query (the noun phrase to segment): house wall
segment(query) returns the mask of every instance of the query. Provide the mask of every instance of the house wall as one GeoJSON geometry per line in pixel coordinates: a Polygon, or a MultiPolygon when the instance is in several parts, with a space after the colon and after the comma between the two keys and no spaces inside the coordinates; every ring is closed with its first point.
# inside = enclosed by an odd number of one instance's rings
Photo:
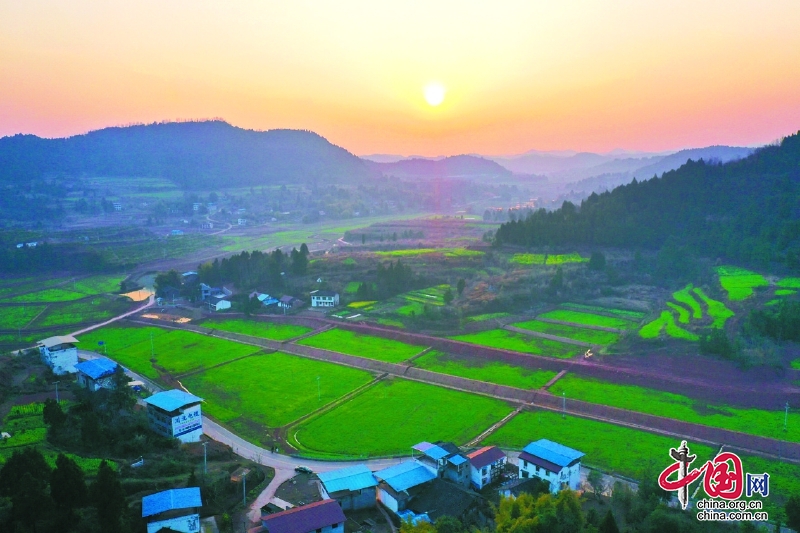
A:
{"type": "Polygon", "coordinates": [[[526,478],[537,477],[550,483],[550,491],[555,494],[562,488],[562,483],[566,483],[571,490],[578,490],[580,486],[580,462],[570,467],[564,467],[558,472],[551,472],[546,470],[531,463],[520,460],[518,467],[520,478],[526,478]]]}
{"type": "Polygon", "coordinates": [[[387,508],[395,513],[401,510],[399,502],[387,491],[383,488],[379,488],[378,493],[377,500],[381,502],[387,508]]]}
{"type": "Polygon", "coordinates": [[[57,375],[63,375],[69,373],[76,373],[77,369],[74,366],[78,364],[78,355],[76,346],[60,350],[52,351],[42,345],[40,348],[40,355],[43,362],[52,369],[53,373],[57,375]]]}
{"type": "Polygon", "coordinates": [[[359,491],[351,492],[348,495],[334,498],[340,505],[344,511],[357,510],[374,507],[376,503],[376,487],[369,487],[359,491]]]}
{"type": "Polygon", "coordinates": [[[192,514],[190,515],[151,522],[147,524],[147,533],[155,533],[163,528],[168,528],[176,532],[189,533],[200,533],[200,523],[199,514],[192,514]]]}
{"type": "Polygon", "coordinates": [[[148,418],[152,429],[156,432],[164,436],[177,438],[182,442],[186,443],[199,441],[202,434],[202,417],[200,404],[187,408],[174,417],[152,406],[148,406],[148,418]]]}
{"type": "Polygon", "coordinates": [[[470,465],[464,462],[460,471],[454,465],[447,465],[444,472],[444,478],[464,486],[469,486],[470,482],[470,465]]]}
{"type": "Polygon", "coordinates": [[[506,462],[506,458],[504,457],[498,461],[477,470],[474,466],[470,465],[470,482],[479,490],[481,489],[495,480],[501,475],[503,467],[506,462]]]}

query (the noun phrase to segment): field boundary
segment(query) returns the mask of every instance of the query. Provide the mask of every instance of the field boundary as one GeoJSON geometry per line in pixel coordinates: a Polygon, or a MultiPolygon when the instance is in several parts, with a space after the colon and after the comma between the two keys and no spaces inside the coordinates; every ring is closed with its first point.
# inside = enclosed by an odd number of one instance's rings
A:
{"type": "MultiPolygon", "coordinates": [[[[562,321],[548,318],[536,317],[535,320],[558,325],[566,325],[579,328],[610,332],[622,334],[626,333],[628,330],[602,326],[593,325],[589,325],[565,321],[562,321]]],[[[608,317],[611,318],[620,318],[618,317],[608,317]]]]}
{"type": "Polygon", "coordinates": [[[419,358],[433,350],[433,347],[427,347],[427,348],[409,358],[401,363],[410,364],[415,360],[419,358]]]}
{"type": "Polygon", "coordinates": [[[555,376],[544,385],[541,387],[543,390],[547,390],[552,386],[566,374],[570,371],[569,370],[565,369],[563,370],[562,370],[555,376]]]}
{"type": "Polygon", "coordinates": [[[218,368],[247,358],[271,354],[277,352],[277,350],[266,351],[262,350],[258,351],[226,361],[218,363],[209,367],[204,367],[181,374],[179,374],[172,376],[173,379],[178,380],[218,368]]]}
{"type": "Polygon", "coordinates": [[[295,343],[310,337],[317,335],[335,328],[332,324],[328,324],[321,327],[322,328],[312,330],[312,331],[302,335],[281,341],[284,344],[295,343]]]}
{"type": "Polygon", "coordinates": [[[594,348],[600,345],[585,342],[572,339],[525,329],[510,325],[506,325],[502,329],[529,336],[536,337],[568,344],[589,348],[594,348]]]}
{"type": "Polygon", "coordinates": [[[525,408],[525,404],[521,404],[513,411],[498,422],[494,424],[480,434],[475,438],[465,444],[465,446],[475,446],[487,438],[517,415],[525,408]]]}

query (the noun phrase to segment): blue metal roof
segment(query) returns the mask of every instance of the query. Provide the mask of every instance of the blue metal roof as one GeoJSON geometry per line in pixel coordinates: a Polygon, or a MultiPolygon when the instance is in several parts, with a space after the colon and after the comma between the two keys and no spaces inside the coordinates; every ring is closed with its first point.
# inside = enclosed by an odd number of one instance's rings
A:
{"type": "Polygon", "coordinates": [[[455,466],[458,466],[468,461],[467,460],[466,458],[460,455],[453,455],[455,456],[449,458],[448,461],[449,462],[455,466]]]}
{"type": "Polygon", "coordinates": [[[142,499],[142,517],[147,517],[171,510],[195,507],[202,507],[202,502],[199,486],[179,489],[172,489],[160,492],[147,496],[142,499]]]}
{"type": "Polygon", "coordinates": [[[203,399],[186,392],[176,389],[155,394],[145,399],[144,402],[169,412],[171,412],[187,405],[203,401],[203,399]]]}
{"type": "Polygon", "coordinates": [[[427,451],[429,449],[435,446],[436,445],[429,443],[431,442],[424,441],[412,446],[412,450],[413,449],[423,453],[427,451]]]}
{"type": "Polygon", "coordinates": [[[586,455],[581,452],[546,439],[541,439],[527,445],[523,450],[530,454],[543,459],[559,466],[563,467],[567,466],[574,461],[586,455]]]}
{"type": "Polygon", "coordinates": [[[414,461],[407,461],[375,473],[375,477],[383,480],[396,491],[400,492],[432,480],[436,478],[436,475],[420,464],[414,461]]]}
{"type": "Polygon", "coordinates": [[[432,458],[437,461],[451,454],[439,446],[436,445],[423,452],[428,456],[432,458]]]}
{"type": "Polygon", "coordinates": [[[318,477],[325,487],[329,494],[330,493],[346,490],[354,491],[377,486],[377,481],[369,468],[364,465],[358,465],[354,466],[318,474],[318,477]]]}
{"type": "Polygon", "coordinates": [[[75,368],[92,379],[96,380],[114,373],[118,365],[117,363],[104,357],[101,357],[89,360],[76,364],[75,368]]]}

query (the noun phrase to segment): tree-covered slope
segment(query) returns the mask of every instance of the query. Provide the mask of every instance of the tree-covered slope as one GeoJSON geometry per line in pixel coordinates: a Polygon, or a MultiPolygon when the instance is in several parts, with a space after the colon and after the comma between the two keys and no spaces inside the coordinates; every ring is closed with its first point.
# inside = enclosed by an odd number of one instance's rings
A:
{"type": "Polygon", "coordinates": [[[222,121],[167,123],[107,128],[82,135],[59,139],[45,139],[30,135],[17,135],[0,139],[0,181],[18,181],[60,175],[121,176],[143,176],[169,178],[185,188],[250,185],[304,181],[335,182],[355,181],[369,176],[372,172],[361,159],[312,132],[296,130],[253,131],[235,127],[222,121]]]}
{"type": "Polygon", "coordinates": [[[800,269],[800,133],[785,138],[778,146],[764,147],[745,159],[722,164],[709,164],[689,161],[679,169],[665,173],[662,177],[621,186],[607,193],[590,195],[579,207],[567,202],[560,209],[550,212],[539,210],[526,219],[503,224],[496,233],[497,242],[531,246],[573,244],[658,248],[668,241],[689,246],[704,255],[725,257],[752,263],[766,264],[770,261],[784,261],[793,269],[800,269]]]}

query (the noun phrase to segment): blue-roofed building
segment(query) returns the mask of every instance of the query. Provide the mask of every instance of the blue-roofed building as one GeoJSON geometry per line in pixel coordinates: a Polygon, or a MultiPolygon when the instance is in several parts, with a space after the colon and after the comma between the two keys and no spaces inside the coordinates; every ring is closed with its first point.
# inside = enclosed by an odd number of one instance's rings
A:
{"type": "Polygon", "coordinates": [[[78,363],[75,367],[77,371],[77,380],[78,384],[92,391],[96,391],[101,388],[112,389],[115,387],[113,377],[119,365],[115,362],[104,357],[97,358],[78,363]]]}
{"type": "Polygon", "coordinates": [[[167,437],[177,438],[183,442],[198,442],[203,431],[202,424],[201,403],[203,399],[186,392],[176,389],[155,394],[143,400],[147,405],[148,418],[152,429],[156,432],[167,437]]]}
{"type": "Polygon", "coordinates": [[[578,489],[580,485],[580,461],[584,453],[546,439],[541,439],[527,445],[520,454],[518,459],[519,479],[538,477],[550,483],[550,489],[552,493],[556,493],[563,488],[578,489]]]}
{"type": "Polygon", "coordinates": [[[142,500],[142,517],[147,519],[147,533],[155,533],[164,529],[185,533],[200,533],[200,525],[199,508],[203,506],[199,487],[188,487],[190,488],[172,489],[145,496],[142,500]]]}
{"type": "Polygon", "coordinates": [[[379,481],[377,499],[386,507],[396,513],[405,510],[410,500],[425,487],[428,483],[437,478],[436,474],[429,468],[414,460],[410,460],[379,471],[374,474],[379,481]]]}
{"type": "Polygon", "coordinates": [[[428,467],[439,477],[467,486],[469,485],[469,466],[466,459],[457,446],[449,442],[440,442],[434,443],[426,442],[422,442],[412,447],[412,457],[413,451],[420,452],[419,456],[415,457],[419,462],[428,467]]]}
{"type": "Polygon", "coordinates": [[[378,482],[370,469],[363,464],[318,474],[321,485],[322,497],[336,500],[345,511],[374,507],[376,503],[376,494],[378,482]]]}

